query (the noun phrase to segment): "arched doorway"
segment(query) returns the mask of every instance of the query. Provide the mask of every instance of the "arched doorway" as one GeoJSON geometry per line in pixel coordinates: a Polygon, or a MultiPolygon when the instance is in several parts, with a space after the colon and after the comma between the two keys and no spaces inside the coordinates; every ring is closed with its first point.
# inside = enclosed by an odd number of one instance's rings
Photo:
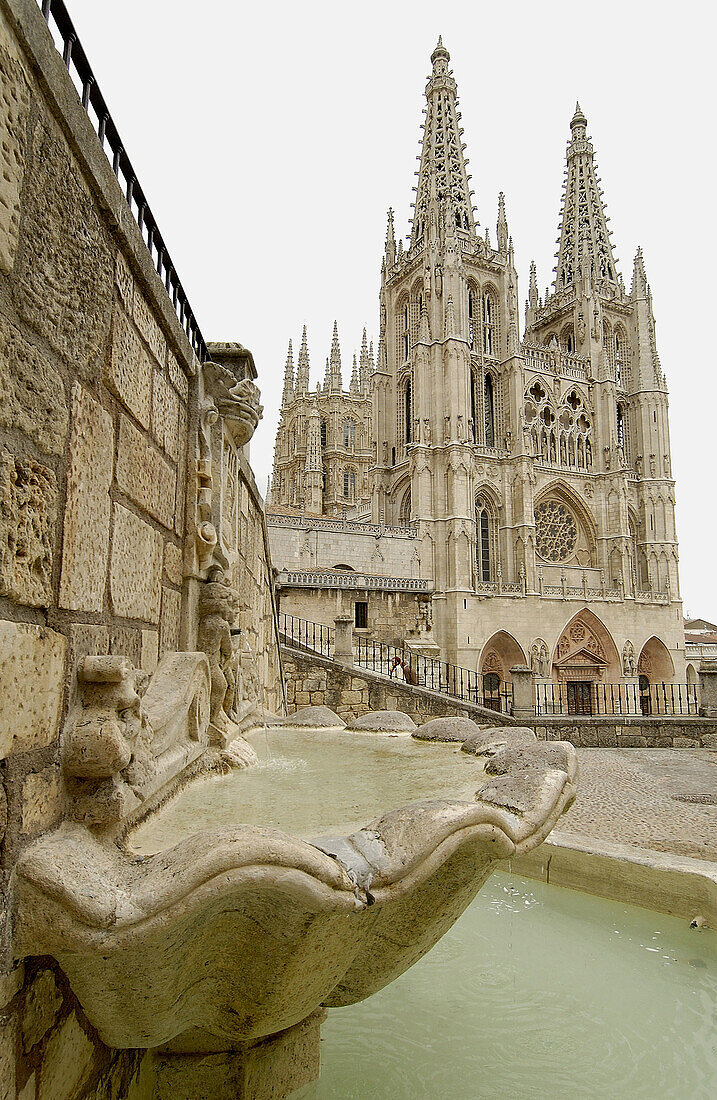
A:
{"type": "Polygon", "coordinates": [[[674,708],[673,692],[667,690],[674,678],[674,667],[671,656],[664,643],[654,635],[642,647],[638,661],[638,678],[640,698],[640,708],[643,715],[647,715],[671,712],[674,708]]]}
{"type": "Polygon", "coordinates": [[[575,715],[605,713],[608,708],[605,688],[601,685],[610,685],[618,682],[622,673],[622,665],[615,645],[609,632],[602,622],[589,609],[583,609],[569,621],[561,634],[555,649],[553,660],[553,679],[557,681],[560,709],[564,712],[575,715]]]}
{"type": "Polygon", "coordinates": [[[490,709],[504,712],[509,710],[512,704],[511,694],[512,686],[511,668],[516,665],[526,666],[526,659],[522,649],[515,639],[505,631],[499,631],[490,638],[483,649],[479,663],[479,681],[478,702],[490,709]]]}

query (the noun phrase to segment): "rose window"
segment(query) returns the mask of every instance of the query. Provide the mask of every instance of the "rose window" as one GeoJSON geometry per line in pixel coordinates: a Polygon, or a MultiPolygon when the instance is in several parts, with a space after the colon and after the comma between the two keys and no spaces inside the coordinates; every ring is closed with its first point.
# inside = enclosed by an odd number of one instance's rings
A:
{"type": "Polygon", "coordinates": [[[557,563],[566,561],[574,552],[578,539],[577,525],[574,517],[565,506],[555,501],[550,501],[538,506],[535,513],[536,531],[536,548],[539,555],[547,561],[557,563]]]}

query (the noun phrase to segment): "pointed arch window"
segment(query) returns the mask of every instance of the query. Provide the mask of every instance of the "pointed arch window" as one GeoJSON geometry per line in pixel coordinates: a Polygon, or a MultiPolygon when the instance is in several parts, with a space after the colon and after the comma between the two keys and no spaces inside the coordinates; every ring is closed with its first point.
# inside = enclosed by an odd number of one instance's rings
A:
{"type": "Polygon", "coordinates": [[[473,442],[478,442],[477,408],[478,404],[477,397],[477,383],[476,372],[470,369],[470,423],[471,435],[473,442]]]}
{"type": "Polygon", "coordinates": [[[491,292],[485,292],[483,299],[483,350],[484,354],[492,357],[497,354],[497,314],[495,301],[491,292]]]}
{"type": "Polygon", "coordinates": [[[404,406],[403,410],[404,416],[404,440],[407,445],[412,442],[412,388],[411,381],[409,378],[405,384],[404,393],[404,406]]]}
{"type": "Polygon", "coordinates": [[[403,526],[409,525],[411,521],[411,509],[412,499],[410,485],[402,497],[399,514],[399,524],[403,526]]]}
{"type": "Polygon", "coordinates": [[[353,450],[355,445],[356,429],[355,421],[350,418],[344,419],[343,430],[343,442],[344,448],[353,450]]]}
{"type": "Polygon", "coordinates": [[[353,500],[355,496],[356,476],[354,469],[345,469],[343,476],[343,493],[344,499],[353,500]]]}
{"type": "Polygon", "coordinates": [[[614,354],[615,376],[617,385],[621,386],[623,381],[623,371],[624,343],[622,334],[619,330],[615,335],[614,340],[614,354]]]}
{"type": "Polygon", "coordinates": [[[324,449],[327,443],[327,428],[326,421],[322,419],[320,425],[320,435],[321,445],[324,449]]]}
{"type": "Polygon", "coordinates": [[[408,360],[410,349],[410,307],[408,299],[406,299],[402,313],[402,322],[401,343],[404,361],[408,360]]]}
{"type": "Polygon", "coordinates": [[[479,583],[490,582],[493,578],[493,523],[490,511],[485,500],[478,496],[475,505],[475,532],[476,574],[479,583]]]}
{"type": "Polygon", "coordinates": [[[495,411],[494,400],[495,400],[493,379],[490,373],[486,373],[484,377],[484,419],[485,445],[489,447],[495,447],[495,411]]]}

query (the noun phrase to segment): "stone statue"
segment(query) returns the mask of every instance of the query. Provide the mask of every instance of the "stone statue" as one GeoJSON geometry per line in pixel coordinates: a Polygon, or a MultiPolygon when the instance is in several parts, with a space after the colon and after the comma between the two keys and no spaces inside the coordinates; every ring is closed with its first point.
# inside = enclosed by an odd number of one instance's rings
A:
{"type": "Polygon", "coordinates": [[[218,566],[210,570],[209,578],[203,585],[199,601],[199,623],[198,645],[206,654],[209,661],[211,680],[210,713],[210,735],[214,741],[224,742],[236,709],[238,662],[232,641],[231,628],[235,624],[239,603],[239,594],[227,583],[223,570],[218,566]]]}
{"type": "Polygon", "coordinates": [[[219,414],[229,427],[238,446],[242,446],[250,440],[263,413],[263,408],[260,403],[260,392],[254,383],[249,379],[238,380],[231,370],[225,366],[208,361],[203,367],[205,388],[211,397],[219,414]]]}
{"type": "Polygon", "coordinates": [[[633,677],[637,675],[637,661],[634,647],[631,641],[627,640],[623,648],[622,659],[624,676],[633,677]]]}
{"type": "Polygon", "coordinates": [[[121,820],[142,801],[142,787],[154,776],[155,766],[151,748],[152,727],[141,706],[139,688],[146,685],[146,674],[134,668],[126,657],[118,655],[84,657],[78,668],[78,686],[81,700],[80,708],[69,720],[63,743],[63,769],[72,803],[72,816],[91,825],[121,820]]]}

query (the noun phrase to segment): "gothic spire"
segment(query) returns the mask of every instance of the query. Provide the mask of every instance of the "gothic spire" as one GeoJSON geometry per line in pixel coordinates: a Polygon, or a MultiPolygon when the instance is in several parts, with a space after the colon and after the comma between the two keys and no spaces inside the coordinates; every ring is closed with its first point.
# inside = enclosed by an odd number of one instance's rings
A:
{"type": "Polygon", "coordinates": [[[309,388],[309,358],[307,340],[307,332],[306,325],[304,325],[301,343],[298,358],[295,389],[297,394],[305,394],[309,388]]]}
{"type": "Polygon", "coordinates": [[[586,134],[587,121],[578,102],[571,123],[571,137],[567,147],[566,179],[562,205],[559,231],[555,287],[556,292],[575,284],[581,276],[595,282],[609,282],[617,285],[618,280],[608,224],[594,158],[594,149],[586,134]]]}
{"type": "Polygon", "coordinates": [[[336,392],[341,392],[343,387],[342,381],[341,364],[341,356],[338,333],[337,323],[335,319],[334,324],[330,356],[327,364],[324,389],[336,392]]]}
{"type": "Polygon", "coordinates": [[[633,301],[639,298],[646,298],[648,293],[648,286],[642,250],[639,246],[635,256],[632,282],[630,296],[633,301]]]}
{"type": "Polygon", "coordinates": [[[433,71],[426,87],[427,104],[415,206],[412,223],[411,246],[415,245],[427,236],[433,224],[442,236],[447,219],[460,230],[475,233],[475,226],[467,168],[468,161],[463,158],[462,129],[459,124],[460,114],[457,108],[457,92],[456,83],[448,67],[450,56],[440,39],[431,57],[433,71]]]}
{"type": "Polygon", "coordinates": [[[387,267],[391,267],[395,264],[396,250],[396,246],[394,230],[393,208],[389,208],[387,218],[387,230],[385,248],[385,259],[387,267]]]}
{"type": "Polygon", "coordinates": [[[318,406],[314,400],[309,408],[307,442],[307,448],[304,467],[305,471],[322,471],[321,424],[318,406]]]}
{"type": "Polygon", "coordinates": [[[351,394],[357,394],[359,391],[359,378],[356,354],[354,352],[353,358],[352,371],[350,385],[349,389],[351,394]]]}
{"type": "Polygon", "coordinates": [[[528,301],[529,306],[533,309],[537,308],[539,298],[537,280],[537,271],[534,259],[530,264],[529,290],[528,301]]]}
{"type": "Polygon", "coordinates": [[[285,368],[283,389],[281,405],[282,409],[286,407],[293,401],[294,372],[292,342],[290,338],[288,345],[288,350],[285,368]]]}
{"type": "Polygon", "coordinates": [[[367,336],[366,329],[364,326],[359,359],[359,387],[361,393],[368,393],[370,386],[370,376],[372,372],[372,349],[370,354],[367,345],[367,336]]]}
{"type": "Polygon", "coordinates": [[[499,252],[505,254],[508,250],[508,227],[505,209],[504,192],[499,192],[499,200],[497,230],[497,242],[499,252]]]}

